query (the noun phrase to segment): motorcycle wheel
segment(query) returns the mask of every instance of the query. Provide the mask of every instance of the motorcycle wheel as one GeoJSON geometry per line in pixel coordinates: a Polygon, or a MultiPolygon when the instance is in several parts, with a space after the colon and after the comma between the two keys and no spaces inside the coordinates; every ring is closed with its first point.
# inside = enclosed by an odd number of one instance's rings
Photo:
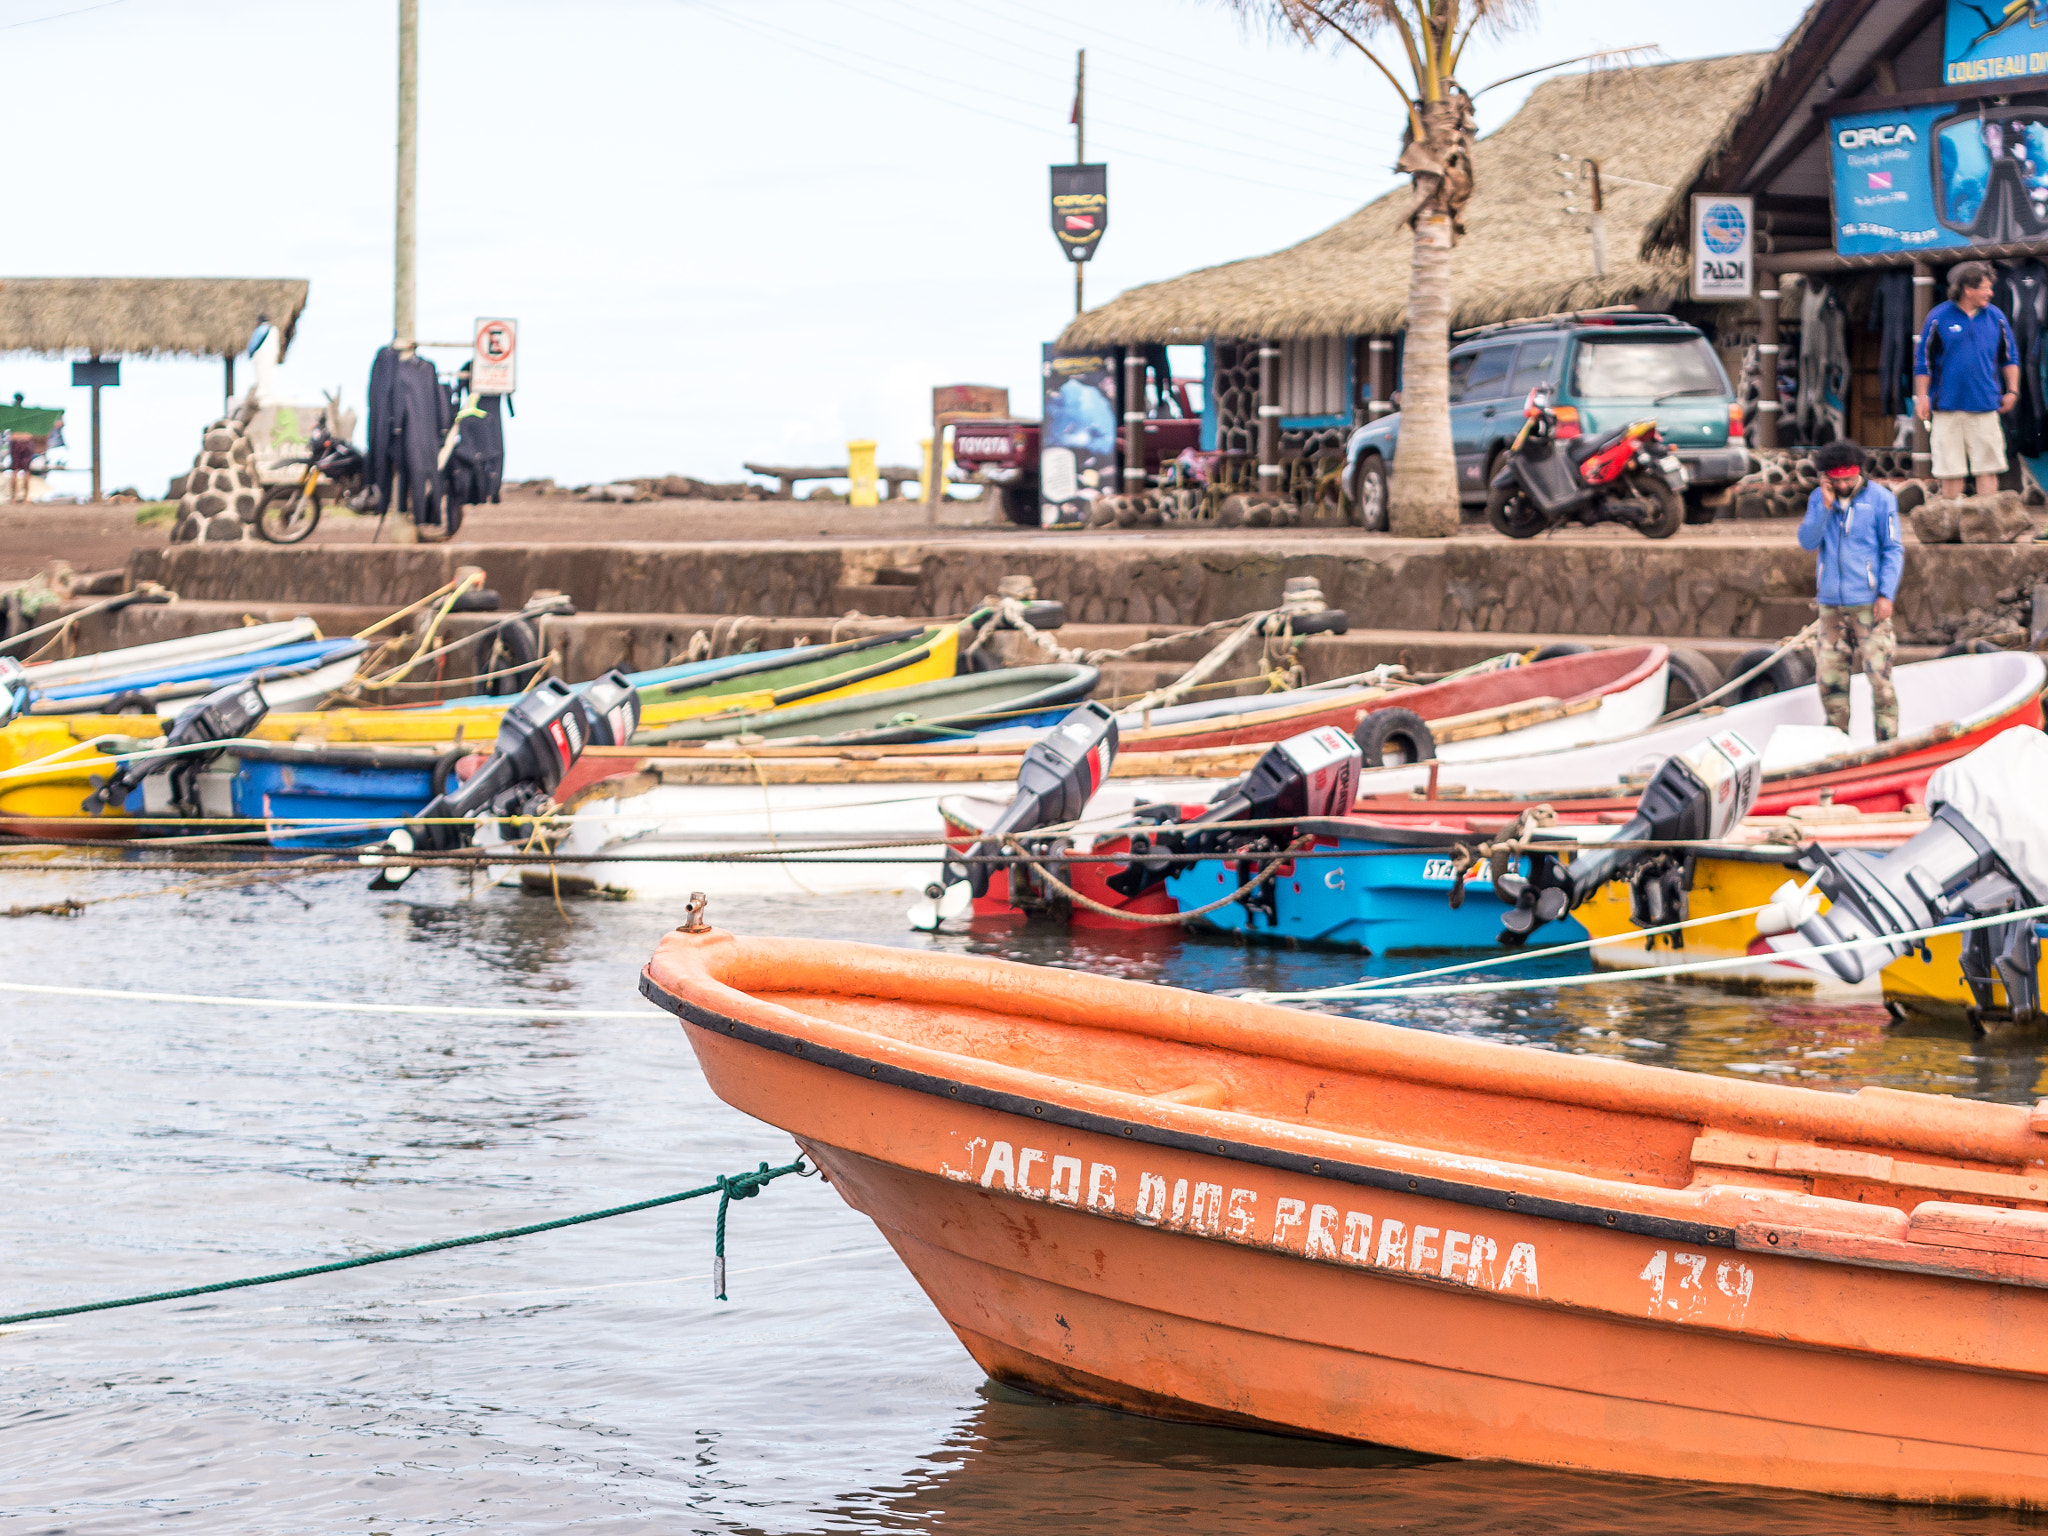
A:
{"type": "Polygon", "coordinates": [[[1527,539],[1543,531],[1548,525],[1545,517],[1519,488],[1497,487],[1490,490],[1486,506],[1487,521],[1498,532],[1511,539],[1527,539]]]}
{"type": "Polygon", "coordinates": [[[296,544],[308,538],[318,525],[322,505],[317,491],[309,495],[299,485],[268,487],[258,509],[256,526],[259,536],[271,543],[282,545],[296,544]]]}
{"type": "Polygon", "coordinates": [[[1685,522],[1685,504],[1683,496],[1660,477],[1643,477],[1630,480],[1630,492],[1649,503],[1654,510],[1652,516],[1638,529],[1646,538],[1663,539],[1674,536],[1685,522]]]}

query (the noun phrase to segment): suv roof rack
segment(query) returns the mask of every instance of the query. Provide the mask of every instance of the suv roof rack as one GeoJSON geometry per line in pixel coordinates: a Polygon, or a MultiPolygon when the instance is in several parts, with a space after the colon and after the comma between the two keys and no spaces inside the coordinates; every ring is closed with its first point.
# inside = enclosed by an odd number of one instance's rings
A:
{"type": "Polygon", "coordinates": [[[1594,324],[1661,324],[1674,325],[1687,323],[1670,314],[1639,312],[1633,304],[1593,308],[1533,317],[1524,317],[1451,332],[1453,342],[1508,329],[1555,325],[1575,321],[1594,324]]]}

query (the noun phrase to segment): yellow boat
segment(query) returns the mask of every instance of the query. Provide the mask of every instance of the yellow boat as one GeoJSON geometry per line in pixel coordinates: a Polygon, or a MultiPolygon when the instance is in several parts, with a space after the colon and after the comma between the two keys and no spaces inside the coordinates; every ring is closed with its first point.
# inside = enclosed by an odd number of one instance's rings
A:
{"type": "MultiPolygon", "coordinates": [[[[674,686],[676,697],[661,697],[661,688],[642,689],[642,726],[651,727],[717,714],[750,715],[948,678],[956,674],[963,622],[932,627],[923,634],[867,652],[846,648],[847,670],[834,674],[814,660],[762,671],[758,686],[744,671],[689,679],[674,686]]],[[[80,809],[95,777],[110,775],[116,768],[107,755],[86,745],[106,737],[132,738],[154,733],[152,719],[134,715],[23,716],[0,731],[0,830],[33,835],[129,835],[120,812],[84,819],[80,809]]],[[[252,733],[256,739],[321,744],[402,744],[447,746],[461,740],[488,749],[509,697],[502,702],[399,709],[350,708],[271,714],[252,733]]]]}
{"type": "MultiPolygon", "coordinates": [[[[1646,937],[1631,917],[1631,893],[1625,881],[1606,885],[1574,912],[1595,942],[1590,954],[1602,969],[1628,969],[1696,962],[1747,959],[1752,963],[1702,975],[1700,981],[1807,991],[1820,995],[1876,997],[1878,990],[1894,1018],[1994,1030],[2011,1018],[2004,987],[1994,982],[1991,1008],[1980,1008],[1962,973],[1962,933],[1938,934],[1885,967],[1875,981],[1853,989],[1826,971],[1776,959],[1758,929],[1753,909],[1767,905],[1787,879],[1803,881],[1806,873],[1797,867],[1797,848],[1783,844],[1736,845],[1695,857],[1686,915],[1695,921],[1735,913],[1676,933],[1646,937]]],[[[1873,816],[1825,828],[1831,846],[1850,836],[1864,843],[1901,841],[1926,824],[1923,818],[1902,816],[1885,819],[1873,816]]],[[[1831,905],[1823,895],[1820,910],[1825,913],[1831,905]]]]}

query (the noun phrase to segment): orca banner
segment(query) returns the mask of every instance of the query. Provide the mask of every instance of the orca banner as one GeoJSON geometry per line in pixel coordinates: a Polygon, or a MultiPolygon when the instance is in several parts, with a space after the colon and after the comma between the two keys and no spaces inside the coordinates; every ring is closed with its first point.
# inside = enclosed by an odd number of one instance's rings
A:
{"type": "Polygon", "coordinates": [[[1107,226],[1107,164],[1051,165],[1051,224],[1057,239],[1070,262],[1084,262],[1090,260],[1107,226]]]}

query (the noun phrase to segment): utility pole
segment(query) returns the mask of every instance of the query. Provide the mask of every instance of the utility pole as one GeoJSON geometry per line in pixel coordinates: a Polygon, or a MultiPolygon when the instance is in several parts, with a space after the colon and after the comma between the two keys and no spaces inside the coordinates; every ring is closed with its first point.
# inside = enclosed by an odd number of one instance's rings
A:
{"type": "Polygon", "coordinates": [[[405,348],[417,338],[415,319],[415,240],[418,69],[418,0],[399,0],[398,59],[398,119],[397,124],[394,277],[394,339],[405,348]]]}
{"type": "Polygon", "coordinates": [[[1608,248],[1604,223],[1604,201],[1600,166],[1598,160],[1587,158],[1581,164],[1590,172],[1591,205],[1588,217],[1588,226],[1591,243],[1594,274],[1605,276],[1609,268],[1608,248]]]}
{"type": "MultiPolygon", "coordinates": [[[[1075,165],[1085,164],[1085,49],[1078,49],[1077,54],[1077,68],[1073,115],[1073,121],[1076,131],[1075,165]]],[[[1075,314],[1080,314],[1083,309],[1083,276],[1086,264],[1078,261],[1074,263],[1075,283],[1075,314]]]]}

